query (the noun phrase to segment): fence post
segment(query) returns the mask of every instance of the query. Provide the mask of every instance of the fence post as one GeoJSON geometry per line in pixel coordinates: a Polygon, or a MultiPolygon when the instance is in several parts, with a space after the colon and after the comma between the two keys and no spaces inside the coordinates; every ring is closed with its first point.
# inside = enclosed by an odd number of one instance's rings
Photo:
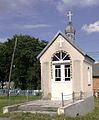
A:
{"type": "Polygon", "coordinates": [[[64,104],[63,93],[61,93],[62,99],[62,107],[64,107],[64,104]]]}
{"type": "Polygon", "coordinates": [[[82,97],[83,92],[81,90],[80,93],[80,100],[81,100],[83,96],[82,97]]]}
{"type": "Polygon", "coordinates": [[[75,92],[73,90],[72,97],[74,103],[75,97],[75,92]]]}
{"type": "Polygon", "coordinates": [[[26,90],[26,94],[27,100],[28,102],[28,92],[30,91],[26,90]]]}

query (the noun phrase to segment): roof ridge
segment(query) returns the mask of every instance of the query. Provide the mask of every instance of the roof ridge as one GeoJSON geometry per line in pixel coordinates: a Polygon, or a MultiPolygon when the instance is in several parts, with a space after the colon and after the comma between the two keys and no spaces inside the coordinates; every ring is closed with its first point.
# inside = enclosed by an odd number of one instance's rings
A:
{"type": "Polygon", "coordinates": [[[84,56],[87,58],[85,59],[89,58],[91,62],[92,60],[93,62],[96,61],[92,58],[81,49],[77,44],[78,43],[73,42],[73,43],[59,30],[53,38],[41,52],[37,57],[38,60],[46,51],[56,39],[60,34],[65,40],[66,40],[77,50],[84,56]]]}

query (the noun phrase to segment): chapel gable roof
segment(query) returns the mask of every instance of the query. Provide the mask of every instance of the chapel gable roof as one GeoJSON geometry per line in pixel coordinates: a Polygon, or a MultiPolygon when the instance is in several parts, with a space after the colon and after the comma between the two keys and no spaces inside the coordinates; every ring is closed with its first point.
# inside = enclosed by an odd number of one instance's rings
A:
{"type": "Polygon", "coordinates": [[[91,62],[95,62],[95,60],[89,56],[80,48],[79,47],[76,43],[73,43],[67,38],[66,37],[60,30],[48,44],[41,52],[37,57],[38,60],[46,51],[52,44],[60,34],[66,41],[67,41],[78,51],[86,58],[84,59],[91,62]]]}

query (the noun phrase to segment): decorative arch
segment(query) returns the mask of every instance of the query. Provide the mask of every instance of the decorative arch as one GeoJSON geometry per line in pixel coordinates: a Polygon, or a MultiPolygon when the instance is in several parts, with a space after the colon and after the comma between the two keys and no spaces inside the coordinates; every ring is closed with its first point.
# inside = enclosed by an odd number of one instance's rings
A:
{"type": "Polygon", "coordinates": [[[70,81],[71,79],[71,59],[70,55],[66,52],[61,50],[62,51],[57,51],[57,52],[53,54],[52,59],[53,72],[52,76],[53,75],[52,79],[53,77],[55,81],[70,81]]]}
{"type": "Polygon", "coordinates": [[[71,58],[69,54],[67,52],[63,51],[57,51],[57,52],[53,54],[52,59],[52,61],[62,61],[71,60],[71,58]]]}

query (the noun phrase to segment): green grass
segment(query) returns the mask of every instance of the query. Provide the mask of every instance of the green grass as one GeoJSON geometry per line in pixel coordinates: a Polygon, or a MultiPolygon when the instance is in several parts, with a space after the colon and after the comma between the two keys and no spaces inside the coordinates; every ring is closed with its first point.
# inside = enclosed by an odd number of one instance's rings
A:
{"type": "Polygon", "coordinates": [[[0,96],[0,116],[2,116],[2,112],[4,111],[2,111],[4,106],[9,106],[10,105],[17,104],[29,101],[36,100],[40,97],[36,96],[28,96],[30,97],[24,96],[9,96],[11,97],[4,96],[0,96]]]}
{"type": "MultiPolygon", "coordinates": [[[[7,118],[7,116],[11,118],[11,120],[99,120],[99,98],[98,98],[96,99],[95,100],[95,108],[93,112],[88,114],[85,116],[71,117],[70,117],[63,115],[58,116],[58,115],[51,116],[46,114],[38,114],[24,113],[11,113],[3,115],[6,116],[7,118]]],[[[2,111],[2,107],[8,104],[6,103],[8,102],[6,98],[4,97],[0,97],[0,111],[2,111]]],[[[18,97],[11,97],[12,102],[14,98],[16,101],[17,102],[19,103],[20,99],[24,101],[24,97],[20,97],[16,96],[18,97]]],[[[34,100],[38,98],[36,97],[32,98],[34,97],[30,98],[30,100],[34,100]]]]}

